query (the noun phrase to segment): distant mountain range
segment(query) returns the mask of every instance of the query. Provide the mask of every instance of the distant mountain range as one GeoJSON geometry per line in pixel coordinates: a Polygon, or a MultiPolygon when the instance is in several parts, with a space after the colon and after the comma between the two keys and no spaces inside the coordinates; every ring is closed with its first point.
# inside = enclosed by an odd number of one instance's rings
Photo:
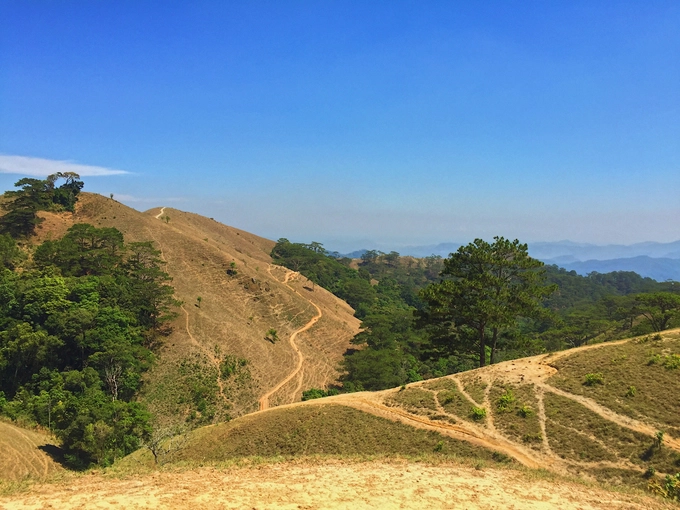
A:
{"type": "Polygon", "coordinates": [[[656,258],[645,256],[639,256],[637,257],[612,259],[608,260],[597,260],[579,261],[567,263],[560,263],[553,261],[543,261],[549,264],[554,264],[569,270],[573,270],[582,275],[585,275],[592,272],[605,273],[616,271],[632,271],[644,277],[648,277],[658,281],[664,281],[669,280],[680,281],[680,259],[662,258],[656,258]]]}
{"type": "MultiPolygon", "coordinates": [[[[529,255],[548,264],[553,264],[583,275],[593,272],[606,273],[616,271],[633,271],[645,277],[649,277],[658,281],[673,280],[680,281],[680,241],[666,243],[646,242],[629,245],[598,245],[565,241],[555,242],[538,242],[529,244],[529,255]]],[[[399,249],[400,254],[418,257],[425,257],[433,254],[445,257],[459,248],[462,244],[454,243],[441,243],[434,245],[410,246],[399,249]]],[[[353,258],[358,258],[368,250],[362,249],[344,255],[353,258]]]]}

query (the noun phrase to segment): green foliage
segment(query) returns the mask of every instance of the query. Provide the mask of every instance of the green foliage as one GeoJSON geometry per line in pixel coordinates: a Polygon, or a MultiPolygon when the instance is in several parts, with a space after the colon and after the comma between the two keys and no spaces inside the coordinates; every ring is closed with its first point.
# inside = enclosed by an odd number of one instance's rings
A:
{"type": "Polygon", "coordinates": [[[6,213],[0,220],[0,233],[9,235],[14,238],[28,237],[34,234],[36,226],[42,221],[37,215],[38,210],[64,210],[73,212],[77,198],[83,186],[83,182],[79,180],[79,175],[72,172],[58,173],[49,176],[44,180],[29,178],[23,178],[16,182],[14,186],[22,189],[5,192],[5,197],[9,199],[3,206],[6,213]],[[54,183],[63,178],[66,182],[57,188],[54,183]]]}
{"type": "Polygon", "coordinates": [[[636,303],[640,312],[648,322],[655,332],[659,332],[667,329],[673,320],[677,317],[680,312],[680,295],[669,292],[658,292],[649,294],[641,294],[636,297],[636,303]]]}
{"type": "Polygon", "coordinates": [[[11,269],[14,269],[17,264],[24,258],[23,254],[17,245],[15,240],[9,234],[2,234],[0,237],[0,267],[11,269]]]}
{"type": "Polygon", "coordinates": [[[527,418],[533,415],[534,411],[531,406],[527,405],[522,405],[524,406],[519,407],[517,411],[518,414],[523,418],[527,418]]]}
{"type": "Polygon", "coordinates": [[[279,339],[277,332],[277,330],[273,328],[270,328],[267,332],[265,338],[271,342],[272,343],[276,343],[279,339]]]}
{"type": "Polygon", "coordinates": [[[304,401],[331,396],[339,394],[339,390],[333,388],[326,390],[315,388],[311,388],[311,389],[303,391],[302,396],[302,401],[304,401]]]}
{"type": "Polygon", "coordinates": [[[633,385],[632,385],[630,386],[629,386],[627,391],[625,396],[631,398],[636,396],[637,392],[637,388],[633,385]]]}
{"type": "Polygon", "coordinates": [[[663,445],[664,440],[665,432],[660,430],[655,433],[654,440],[654,447],[658,449],[660,449],[663,445]]]}
{"type": "Polygon", "coordinates": [[[515,402],[515,397],[511,389],[507,389],[503,395],[502,394],[497,403],[497,407],[499,411],[507,411],[511,405],[515,402]]]}
{"type": "Polygon", "coordinates": [[[477,421],[481,421],[485,419],[486,419],[486,413],[487,415],[486,408],[473,406],[470,412],[470,416],[473,420],[477,421]]]}
{"type": "Polygon", "coordinates": [[[479,367],[487,363],[487,346],[490,347],[490,361],[494,363],[500,334],[517,326],[519,317],[540,317],[544,310],[540,305],[542,298],[554,291],[556,287],[544,284],[545,275],[540,269],[543,263],[528,256],[527,245],[495,236],[494,243],[488,243],[480,239],[460,248],[444,261],[444,269],[441,274],[443,281],[430,285],[419,294],[427,305],[420,315],[422,324],[430,327],[434,334],[449,342],[450,348],[469,351],[476,350],[479,354],[479,367]]]}
{"type": "Polygon", "coordinates": [[[602,373],[589,373],[585,375],[585,379],[583,384],[587,386],[593,386],[597,384],[604,385],[604,377],[602,373]]]}
{"type": "MultiPolygon", "coordinates": [[[[173,291],[150,243],[125,244],[121,233],[114,229],[98,229],[86,224],[75,224],[59,241],[46,241],[35,250],[34,269],[0,271],[0,391],[3,395],[2,414],[12,419],[33,422],[50,429],[61,440],[68,462],[75,467],[85,467],[91,463],[106,465],[136,449],[149,430],[149,414],[135,399],[141,387],[142,375],[149,367],[154,357],[151,350],[163,324],[172,316],[173,291]]],[[[66,204],[69,195],[60,194],[66,204]]]]}
{"type": "Polygon", "coordinates": [[[360,277],[358,272],[345,266],[335,258],[328,256],[320,243],[313,242],[308,245],[297,243],[292,243],[286,239],[280,239],[272,250],[271,255],[274,261],[302,274],[316,284],[325,288],[346,301],[357,311],[369,308],[375,300],[376,292],[368,281],[360,277]]]}
{"type": "Polygon", "coordinates": [[[675,475],[666,475],[663,482],[655,481],[651,482],[649,487],[651,491],[656,493],[667,499],[674,501],[680,501],[680,473],[676,473],[675,475]]]}
{"type": "Polygon", "coordinates": [[[680,368],[680,354],[671,354],[664,357],[663,366],[667,369],[671,370],[680,368]]]}
{"type": "MultiPolygon", "coordinates": [[[[526,245],[498,238],[491,244],[478,240],[445,259],[435,256],[419,259],[374,250],[366,252],[357,262],[326,252],[320,243],[302,244],[280,239],[272,251],[273,260],[295,270],[349,302],[362,322],[361,331],[351,342],[359,348],[347,350],[342,366],[345,372],[341,379],[344,391],[378,390],[471,369],[482,362],[501,361],[580,345],[595,340],[608,340],[652,331],[650,320],[642,320],[644,294],[673,293],[674,287],[666,283],[659,283],[631,272],[592,273],[585,277],[553,266],[544,267],[526,255],[526,245]],[[462,278],[467,269],[469,278],[462,278]],[[479,333],[483,324],[484,336],[479,333]]],[[[669,328],[677,322],[673,315],[666,324],[669,328]]]]}

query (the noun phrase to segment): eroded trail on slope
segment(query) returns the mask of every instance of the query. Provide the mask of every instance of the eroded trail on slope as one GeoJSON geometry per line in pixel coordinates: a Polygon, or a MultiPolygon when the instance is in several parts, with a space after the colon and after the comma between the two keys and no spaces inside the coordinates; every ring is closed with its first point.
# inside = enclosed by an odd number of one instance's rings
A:
{"type": "MultiPolygon", "coordinates": [[[[321,318],[323,314],[320,308],[317,304],[303,296],[287,282],[297,277],[299,273],[287,270],[283,283],[288,288],[310,303],[316,309],[317,313],[312,319],[303,326],[292,333],[289,339],[289,343],[297,357],[297,363],[295,368],[281,381],[273,388],[259,399],[259,410],[265,410],[269,408],[269,398],[294,378],[299,375],[303,367],[304,357],[295,340],[298,335],[312,328],[321,318]]],[[[271,264],[267,269],[271,275],[271,264]]]]}
{"type": "MultiPolygon", "coordinates": [[[[214,353],[197,341],[191,332],[190,327],[190,319],[189,312],[182,303],[179,307],[185,315],[185,330],[192,344],[198,348],[214,367],[217,373],[216,384],[217,382],[219,396],[224,403],[228,405],[228,399],[224,390],[224,383],[221,374],[221,361],[214,353]]],[[[158,246],[162,260],[167,263],[163,249],[161,244],[151,231],[149,231],[149,235],[154,239],[154,241],[158,246]]],[[[158,215],[154,217],[159,220],[166,207],[162,207],[158,215]]]]}
{"type": "MultiPolygon", "coordinates": [[[[615,412],[590,398],[565,391],[549,384],[547,380],[558,372],[552,365],[554,360],[586,350],[603,348],[624,343],[633,339],[582,347],[554,354],[541,355],[502,363],[445,377],[455,384],[460,394],[469,400],[471,405],[478,405],[464,388],[473,376],[481,384],[486,385],[482,405],[487,411],[486,420],[476,421],[467,416],[445,410],[438,398],[437,390],[430,386],[432,381],[422,381],[410,384],[405,387],[375,392],[350,393],[292,405],[313,405],[334,404],[347,406],[418,428],[430,430],[508,455],[527,467],[540,468],[566,473],[573,468],[617,468],[642,472],[644,468],[622,457],[614,461],[590,461],[564,457],[551,448],[546,423],[551,420],[546,415],[544,400],[545,394],[555,394],[571,400],[602,418],[622,428],[641,433],[652,438],[662,426],[651,422],[647,423],[615,412]],[[532,388],[536,399],[534,411],[541,433],[539,445],[535,446],[512,437],[495,426],[495,401],[490,398],[489,390],[493,387],[501,387],[507,384],[532,388]],[[413,388],[431,393],[435,404],[433,408],[413,409],[397,401],[400,391],[413,388]]],[[[666,434],[663,445],[680,452],[680,441],[666,434]]],[[[590,431],[573,431],[591,437],[590,431]]],[[[590,438],[599,443],[600,439],[590,438]]]]}

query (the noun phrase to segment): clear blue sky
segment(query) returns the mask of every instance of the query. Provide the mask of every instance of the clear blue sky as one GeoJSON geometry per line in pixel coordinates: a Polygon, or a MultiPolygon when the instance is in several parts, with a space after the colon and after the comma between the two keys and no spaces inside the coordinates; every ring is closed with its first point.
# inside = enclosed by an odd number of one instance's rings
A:
{"type": "Polygon", "coordinates": [[[322,242],[332,249],[436,243],[502,235],[528,241],[569,239],[596,243],[680,240],[680,1],[399,2],[395,1],[148,2],[142,1],[0,1],[0,185],[6,190],[25,172],[40,173],[63,161],[96,167],[82,174],[121,170],[129,173],[85,177],[86,190],[114,194],[122,201],[140,210],[163,205],[197,212],[267,237],[322,242]]]}

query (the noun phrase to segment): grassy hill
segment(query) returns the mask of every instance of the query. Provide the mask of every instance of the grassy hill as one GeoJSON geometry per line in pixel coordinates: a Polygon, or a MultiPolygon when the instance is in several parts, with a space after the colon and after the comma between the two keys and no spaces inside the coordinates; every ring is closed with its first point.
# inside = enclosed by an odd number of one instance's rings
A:
{"type": "MultiPolygon", "coordinates": [[[[676,330],[657,336],[584,347],[563,352],[516,360],[386,391],[346,394],[282,407],[246,416],[225,424],[198,429],[190,434],[185,445],[167,457],[166,462],[211,462],[243,457],[327,455],[333,456],[386,454],[439,456],[546,469],[555,473],[622,486],[645,489],[655,483],[663,485],[664,476],[680,473],[680,376],[677,360],[680,353],[680,331],[676,330]]],[[[134,453],[134,462],[152,460],[148,451],[134,453]]]]}
{"type": "Polygon", "coordinates": [[[53,459],[58,458],[59,450],[55,444],[56,440],[48,435],[38,431],[24,429],[9,423],[0,421],[0,480],[9,481],[20,481],[28,478],[33,479],[45,479],[63,471],[61,465],[53,459]]]}
{"type": "MultiPolygon", "coordinates": [[[[99,195],[82,194],[74,214],[40,213],[45,220],[38,228],[38,241],[59,238],[73,223],[86,222],[98,227],[116,227],[128,241],[152,240],[161,253],[181,305],[170,336],[164,338],[155,367],[147,373],[141,397],[157,417],[160,439],[173,423],[211,424],[158,443],[155,449],[162,468],[190,471],[198,466],[240,462],[270,465],[282,459],[321,466],[335,462],[376,461],[376,469],[390,471],[382,463],[405,457],[465,469],[501,468],[495,476],[510,490],[511,478],[523,487],[530,487],[532,475],[552,485],[541,497],[563,489],[566,480],[645,490],[672,497],[680,466],[680,330],[526,358],[377,392],[358,392],[299,403],[302,389],[325,386],[337,380],[337,365],[360,325],[348,305],[320,287],[311,285],[298,273],[271,263],[269,252],[275,243],[206,218],[169,208],[158,208],[142,213],[99,195]]],[[[58,453],[46,436],[0,422],[0,479],[45,478],[62,469],[51,459],[58,453]]],[[[156,467],[151,450],[142,449],[116,463],[110,472],[136,476],[156,467]]],[[[629,505],[600,494],[587,501],[607,501],[604,506],[577,504],[585,508],[660,508],[655,499],[629,505]]],[[[99,479],[83,490],[93,494],[106,482],[99,479]]],[[[516,504],[526,503],[520,490],[516,504]]],[[[475,484],[474,473],[464,475],[475,484]]]]}
{"type": "MultiPolygon", "coordinates": [[[[222,423],[199,428],[164,444],[157,466],[150,451],[143,448],[118,462],[107,473],[66,479],[24,496],[6,484],[0,501],[27,504],[49,501],[57,509],[80,503],[84,493],[115,504],[145,505],[162,504],[153,488],[163,487],[163,504],[172,508],[200,506],[208,494],[212,501],[236,501],[266,508],[296,504],[317,506],[388,500],[412,509],[429,497],[432,504],[442,506],[455,492],[458,503],[471,509],[513,504],[522,508],[534,508],[533,502],[566,508],[675,508],[673,502],[659,498],[673,489],[667,478],[680,471],[680,435],[677,425],[680,389],[677,361],[680,350],[680,330],[671,330],[660,336],[638,338],[516,360],[380,392],[361,392],[278,406],[222,423]],[[389,480],[415,473],[407,495],[389,480]],[[351,473],[362,473],[355,481],[351,473]]],[[[35,445],[18,453],[26,464],[44,469],[35,445]]],[[[3,430],[0,437],[14,438],[3,430]]]]}
{"type": "Polygon", "coordinates": [[[60,238],[73,223],[86,222],[98,227],[115,227],[124,234],[126,241],[153,240],[168,265],[164,268],[172,277],[177,299],[183,302],[172,334],[165,339],[158,361],[146,377],[147,381],[142,397],[156,415],[168,421],[182,421],[188,416],[195,416],[196,423],[208,423],[254,411],[261,405],[275,405],[299,401],[303,390],[313,387],[325,387],[337,379],[337,366],[351,339],[358,331],[359,323],[348,305],[323,289],[307,285],[304,277],[271,263],[269,254],[274,242],[198,215],[169,208],[157,208],[141,213],[116,201],[96,194],[81,193],[74,215],[40,212],[45,221],[37,229],[38,241],[60,238]],[[317,321],[291,341],[292,335],[318,317],[317,321]],[[267,340],[268,331],[275,330],[278,341],[267,340]]]}

